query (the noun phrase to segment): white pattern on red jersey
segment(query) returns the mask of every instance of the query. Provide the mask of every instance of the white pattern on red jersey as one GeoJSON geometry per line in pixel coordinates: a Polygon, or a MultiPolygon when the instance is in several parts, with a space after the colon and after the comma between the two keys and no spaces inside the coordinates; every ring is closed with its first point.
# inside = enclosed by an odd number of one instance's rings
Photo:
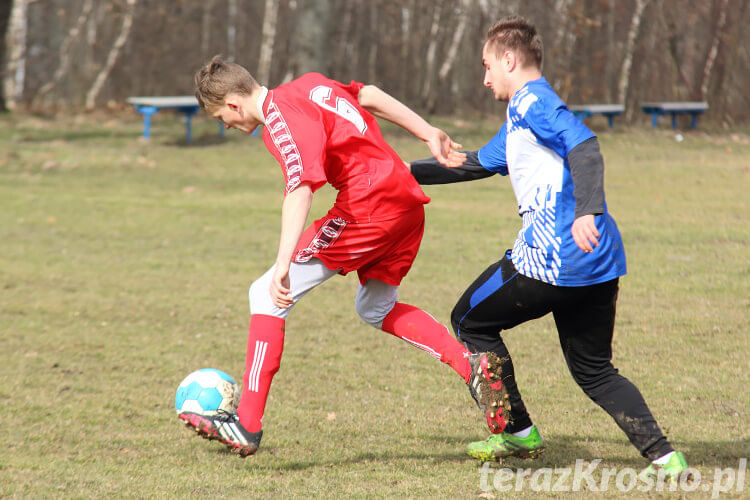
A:
{"type": "Polygon", "coordinates": [[[286,185],[285,190],[286,195],[300,184],[300,179],[303,169],[302,160],[296,145],[289,129],[281,113],[271,98],[267,98],[269,102],[265,119],[265,124],[270,136],[282,159],[282,164],[285,170],[286,185]]]}
{"type": "Polygon", "coordinates": [[[309,183],[314,192],[328,182],[339,192],[337,198],[327,217],[332,219],[340,218],[349,223],[365,223],[391,220],[429,201],[399,156],[385,141],[375,118],[358,104],[358,94],[363,84],[354,81],[348,86],[315,73],[308,73],[269,92],[261,104],[266,124],[263,133],[264,144],[281,165],[285,178],[287,194],[303,182],[309,183]]]}

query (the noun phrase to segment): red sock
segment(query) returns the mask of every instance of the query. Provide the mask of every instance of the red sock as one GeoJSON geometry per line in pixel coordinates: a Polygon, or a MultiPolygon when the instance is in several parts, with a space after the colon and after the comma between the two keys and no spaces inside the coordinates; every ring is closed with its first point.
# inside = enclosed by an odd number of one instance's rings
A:
{"type": "Polygon", "coordinates": [[[426,312],[416,307],[398,302],[383,321],[382,330],[400,338],[425,351],[434,357],[450,366],[468,383],[471,371],[467,356],[471,353],[461,345],[449,332],[447,328],[426,312]]]}
{"type": "Polygon", "coordinates": [[[259,314],[251,315],[246,358],[246,368],[243,379],[244,383],[241,397],[237,411],[241,425],[250,432],[256,432],[261,429],[263,416],[267,398],[272,379],[279,369],[283,349],[285,320],[277,317],[259,314]]]}

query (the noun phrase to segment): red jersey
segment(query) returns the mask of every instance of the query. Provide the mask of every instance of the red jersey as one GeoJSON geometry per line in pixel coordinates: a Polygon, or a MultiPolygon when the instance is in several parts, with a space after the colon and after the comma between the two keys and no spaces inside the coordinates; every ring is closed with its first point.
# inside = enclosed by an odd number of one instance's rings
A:
{"type": "Polygon", "coordinates": [[[314,192],[328,181],[339,193],[327,216],[341,218],[350,223],[366,223],[390,220],[430,201],[396,152],[385,141],[375,118],[358,104],[358,93],[364,84],[352,81],[350,85],[345,85],[316,73],[308,73],[267,93],[260,106],[265,120],[263,139],[267,148],[280,164],[286,181],[285,195],[303,182],[309,182],[314,192]]]}

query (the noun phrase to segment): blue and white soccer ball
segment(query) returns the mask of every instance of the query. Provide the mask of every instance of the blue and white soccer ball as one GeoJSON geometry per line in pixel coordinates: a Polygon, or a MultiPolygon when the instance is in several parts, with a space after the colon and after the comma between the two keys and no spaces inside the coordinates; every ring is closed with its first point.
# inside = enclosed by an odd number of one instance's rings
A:
{"type": "Polygon", "coordinates": [[[205,368],[193,372],[184,379],[177,389],[175,399],[176,413],[189,412],[209,416],[215,415],[219,410],[235,413],[240,397],[240,391],[238,386],[232,378],[225,372],[211,368],[205,368]]]}

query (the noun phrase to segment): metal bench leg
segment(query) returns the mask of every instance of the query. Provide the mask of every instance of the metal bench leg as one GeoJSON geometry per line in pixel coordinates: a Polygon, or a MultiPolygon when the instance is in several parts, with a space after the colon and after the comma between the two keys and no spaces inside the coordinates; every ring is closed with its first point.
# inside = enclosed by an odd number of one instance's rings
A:
{"type": "Polygon", "coordinates": [[[607,115],[609,126],[609,128],[613,128],[614,115],[608,114],[610,115],[607,115]]]}
{"type": "Polygon", "coordinates": [[[190,114],[186,114],[186,142],[189,142],[188,143],[192,141],[191,122],[191,116],[190,114]]]}
{"type": "Polygon", "coordinates": [[[652,113],[652,124],[653,128],[658,128],[658,113],[652,113]]]}
{"type": "Polygon", "coordinates": [[[697,127],[697,118],[698,114],[696,113],[692,113],[691,116],[691,125],[692,129],[696,129],[697,127]]]}
{"type": "Polygon", "coordinates": [[[136,109],[138,113],[143,115],[144,119],[143,128],[143,133],[142,137],[147,140],[151,139],[150,138],[150,134],[151,122],[152,115],[158,113],[158,108],[151,106],[140,106],[136,109]]]}
{"type": "Polygon", "coordinates": [[[198,109],[192,108],[184,108],[182,109],[178,109],[178,111],[185,115],[186,121],[186,142],[192,142],[192,116],[197,113],[198,109]]]}
{"type": "Polygon", "coordinates": [[[676,113],[672,113],[672,125],[673,129],[677,129],[677,122],[676,113]]]}

